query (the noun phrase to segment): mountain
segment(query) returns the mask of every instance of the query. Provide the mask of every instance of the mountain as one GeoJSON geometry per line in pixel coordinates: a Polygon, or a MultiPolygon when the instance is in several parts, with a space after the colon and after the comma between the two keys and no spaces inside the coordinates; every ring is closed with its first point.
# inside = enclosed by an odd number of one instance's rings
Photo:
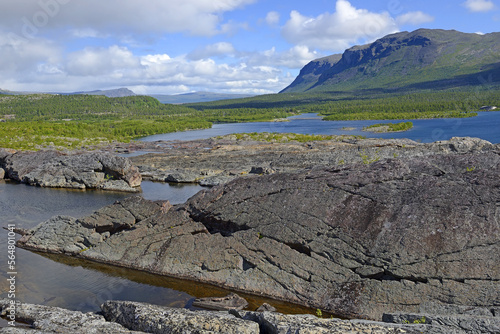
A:
{"type": "Polygon", "coordinates": [[[134,92],[127,88],[118,88],[120,89],[102,90],[98,90],[85,92],[81,92],[67,93],[61,95],[75,95],[79,94],[84,95],[103,95],[109,97],[120,97],[133,96],[137,95],[134,92]]]}
{"type": "Polygon", "coordinates": [[[306,65],[292,84],[291,84],[280,93],[303,92],[392,90],[441,89],[483,85],[487,83],[500,84],[500,33],[492,33],[483,35],[459,32],[452,30],[420,29],[412,32],[402,32],[386,36],[372,43],[347,49],[341,56],[335,55],[315,60],[306,65]]]}
{"type": "Polygon", "coordinates": [[[157,99],[162,103],[177,104],[189,103],[208,102],[213,101],[233,99],[249,97],[254,95],[236,94],[213,93],[211,92],[193,92],[189,93],[174,95],[149,95],[157,99]]]}
{"type": "Polygon", "coordinates": [[[118,88],[120,89],[103,90],[87,91],[68,93],[55,93],[33,92],[19,92],[0,89],[0,94],[13,95],[38,94],[48,94],[71,95],[103,95],[109,97],[118,97],[135,96],[136,94],[132,91],[127,88],[118,88]]]}

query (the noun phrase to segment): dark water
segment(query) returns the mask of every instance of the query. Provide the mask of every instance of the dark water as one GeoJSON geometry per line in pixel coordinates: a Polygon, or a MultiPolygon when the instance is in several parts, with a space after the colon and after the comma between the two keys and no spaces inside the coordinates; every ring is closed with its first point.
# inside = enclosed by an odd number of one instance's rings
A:
{"type": "Polygon", "coordinates": [[[285,132],[305,134],[348,135],[359,135],[377,138],[407,138],[423,142],[431,142],[449,139],[453,137],[478,137],[494,143],[500,143],[500,111],[498,112],[480,112],[477,117],[468,118],[442,119],[410,120],[414,125],[413,129],[405,132],[380,134],[375,134],[361,131],[363,127],[382,122],[400,122],[409,120],[379,121],[324,121],[315,114],[306,114],[290,117],[290,122],[266,122],[248,123],[216,124],[210,129],[188,131],[180,133],[172,133],[145,137],[140,140],[145,141],[170,140],[185,140],[204,139],[216,136],[234,133],[253,132],[285,132]],[[342,130],[346,127],[352,127],[357,129],[352,131],[342,130]]]}
{"type": "MultiPolygon", "coordinates": [[[[140,301],[174,307],[186,307],[194,297],[225,296],[228,291],[207,285],[150,274],[128,269],[94,263],[59,255],[40,254],[16,248],[16,297],[18,301],[61,307],[83,311],[98,311],[100,303],[112,299],[140,301]]],[[[130,196],[130,194],[115,192],[54,189],[31,187],[11,182],[0,181],[0,226],[5,227],[9,224],[14,224],[19,228],[31,228],[55,215],[69,215],[75,217],[81,217],[123,198],[130,196]]],[[[174,204],[183,202],[203,188],[197,185],[171,185],[164,183],[146,182],[142,186],[142,196],[151,200],[168,200],[174,204]]],[[[0,229],[0,245],[3,249],[0,264],[0,298],[7,298],[8,285],[7,280],[7,230],[0,229]]],[[[294,313],[311,311],[304,308],[251,296],[245,296],[255,309],[264,302],[270,302],[284,312],[294,313]]],[[[0,321],[0,327],[6,326],[5,321],[0,321]]]]}
{"type": "MultiPolygon", "coordinates": [[[[16,249],[16,296],[19,301],[55,306],[84,311],[97,311],[103,301],[113,299],[143,301],[166,306],[184,307],[193,297],[220,296],[227,294],[224,290],[197,283],[173,279],[161,276],[74,259],[67,257],[33,253],[20,249],[16,249]]],[[[362,127],[381,122],[379,121],[347,121],[333,122],[323,121],[314,114],[303,115],[290,118],[290,122],[273,122],[226,124],[217,124],[211,129],[153,136],[142,139],[146,141],[167,140],[186,140],[206,138],[214,136],[240,132],[291,132],[307,134],[348,134],[387,138],[408,138],[424,142],[448,139],[455,136],[465,136],[478,137],[494,143],[500,143],[500,112],[484,112],[477,117],[466,119],[447,119],[413,120],[414,128],[408,132],[387,134],[373,134],[361,131],[362,127]],[[355,127],[355,131],[344,131],[342,127],[355,127]]],[[[0,226],[5,227],[9,224],[14,224],[19,228],[31,228],[55,215],[69,215],[75,217],[87,215],[100,208],[131,195],[122,193],[38,188],[2,181],[0,181],[0,226]]],[[[173,204],[183,202],[203,188],[195,185],[178,186],[161,183],[144,182],[142,188],[144,197],[153,200],[169,200],[173,204]]],[[[7,298],[7,231],[1,229],[0,234],[0,246],[5,256],[0,256],[0,298],[7,298]]],[[[271,302],[280,311],[293,313],[311,311],[306,309],[283,303],[271,302]]],[[[252,307],[256,307],[265,300],[250,296],[246,296],[252,307]]],[[[6,323],[0,322],[0,327],[6,323]]]]}

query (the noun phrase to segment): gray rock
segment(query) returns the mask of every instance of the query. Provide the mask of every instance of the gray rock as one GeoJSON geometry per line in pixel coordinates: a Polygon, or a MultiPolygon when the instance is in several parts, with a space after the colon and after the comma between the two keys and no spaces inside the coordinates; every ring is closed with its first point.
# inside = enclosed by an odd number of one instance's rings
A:
{"type": "Polygon", "coordinates": [[[276,172],[275,170],[269,167],[252,167],[250,171],[250,174],[257,174],[261,175],[266,174],[272,174],[276,172]]]}
{"type": "Polygon", "coordinates": [[[185,309],[178,309],[151,305],[143,303],[120,301],[107,301],[101,307],[106,320],[118,323],[130,329],[151,333],[202,333],[251,334],[260,333],[259,326],[256,322],[243,320],[232,315],[226,312],[192,311],[185,309]]]}
{"type": "Polygon", "coordinates": [[[214,175],[216,176],[211,176],[204,178],[199,181],[199,184],[203,186],[215,186],[219,185],[224,184],[236,178],[236,176],[224,175],[214,175]]]}
{"type": "MultiPolygon", "coordinates": [[[[87,259],[196,280],[322,309],[342,316],[380,320],[383,313],[405,312],[418,314],[421,306],[429,302],[491,308],[497,306],[500,299],[500,270],[497,256],[500,252],[500,211],[497,204],[500,197],[500,156],[495,150],[475,153],[426,155],[413,158],[387,159],[368,164],[362,163],[329,168],[320,167],[293,173],[280,173],[238,179],[199,193],[184,203],[164,212],[149,208],[142,219],[105,238],[85,251],[72,253],[87,259]]],[[[40,227],[21,239],[19,246],[56,252],[77,247],[75,236],[81,236],[82,242],[100,239],[91,237],[97,226],[114,226],[112,215],[101,215],[106,222],[75,227],[74,235],[40,227]],[[47,248],[45,239],[53,239],[47,248]]],[[[130,210],[129,206],[161,205],[154,203],[138,205],[138,200],[131,200],[127,205],[116,204],[106,210],[130,210]]],[[[440,149],[449,150],[449,145],[434,144],[440,149]]]]}
{"type": "Polygon", "coordinates": [[[232,293],[224,297],[214,297],[198,298],[193,301],[193,306],[213,310],[230,310],[232,309],[241,310],[248,306],[248,302],[245,299],[234,293],[232,293]]]}
{"type": "Polygon", "coordinates": [[[418,314],[403,314],[397,313],[395,314],[384,314],[383,321],[390,323],[408,324],[421,323],[427,324],[433,326],[437,326],[448,329],[447,333],[480,334],[500,333],[500,319],[491,316],[463,315],[450,315],[418,314]]]}
{"type": "Polygon", "coordinates": [[[5,171],[8,178],[31,185],[46,187],[51,187],[85,189],[98,189],[133,192],[137,192],[141,182],[142,178],[137,168],[131,164],[130,160],[107,153],[100,152],[90,153],[79,153],[65,154],[55,151],[41,151],[37,152],[18,152],[7,155],[3,158],[5,171]]]}
{"type": "Polygon", "coordinates": [[[481,152],[498,150],[498,146],[477,138],[454,138],[450,140],[424,144],[406,139],[362,139],[351,136],[338,136],[331,140],[302,143],[294,142],[281,143],[244,140],[236,140],[236,137],[226,136],[221,138],[182,142],[150,143],[151,147],[144,147],[145,151],[161,145],[168,147],[164,153],[148,154],[130,158],[140,169],[144,177],[148,177],[158,181],[165,181],[167,177],[171,175],[169,182],[197,182],[209,186],[226,183],[225,176],[240,176],[249,173],[255,175],[288,172],[296,172],[303,169],[321,166],[330,167],[362,162],[371,163],[382,159],[424,156],[437,154],[444,155],[481,152]],[[211,182],[221,176],[221,182],[211,182]]]}
{"type": "MultiPolygon", "coordinates": [[[[64,333],[87,334],[103,334],[126,333],[138,333],[131,331],[116,323],[107,322],[103,316],[92,313],[85,313],[54,307],[21,303],[16,306],[16,319],[30,324],[34,331],[26,329],[14,329],[10,328],[1,330],[0,333],[64,333]]],[[[2,299],[0,305],[2,314],[8,312],[10,299],[2,299]]]]}
{"type": "Polygon", "coordinates": [[[257,308],[256,312],[276,312],[276,308],[275,308],[271,305],[267,303],[263,303],[259,308],[257,308]]]}
{"type": "Polygon", "coordinates": [[[4,179],[5,175],[5,170],[2,168],[0,168],[0,180],[3,179],[4,179]]]}
{"type": "Polygon", "coordinates": [[[196,183],[199,178],[200,180],[200,174],[196,172],[186,171],[178,171],[170,173],[166,178],[165,181],[175,183],[196,183]]]}
{"type": "Polygon", "coordinates": [[[379,322],[355,321],[344,320],[333,318],[327,319],[319,318],[313,315],[286,315],[278,313],[268,312],[239,312],[238,314],[243,319],[258,322],[261,329],[261,333],[278,334],[286,334],[293,333],[297,334],[358,333],[369,334],[410,333],[432,333],[425,330],[424,326],[415,327],[402,325],[388,324],[379,322]]]}

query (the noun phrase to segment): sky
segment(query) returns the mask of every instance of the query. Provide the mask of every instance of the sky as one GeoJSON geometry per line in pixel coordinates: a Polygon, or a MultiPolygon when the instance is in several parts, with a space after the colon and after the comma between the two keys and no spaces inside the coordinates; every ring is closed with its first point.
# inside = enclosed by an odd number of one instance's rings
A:
{"type": "Polygon", "coordinates": [[[312,60],[337,53],[355,45],[370,43],[388,34],[422,28],[443,29],[482,34],[500,31],[500,0],[411,0],[145,0],[0,0],[0,89],[16,91],[45,92],[71,92],[126,87],[138,94],[177,94],[198,91],[243,94],[258,94],[277,93],[293,81],[302,67],[312,60]]]}

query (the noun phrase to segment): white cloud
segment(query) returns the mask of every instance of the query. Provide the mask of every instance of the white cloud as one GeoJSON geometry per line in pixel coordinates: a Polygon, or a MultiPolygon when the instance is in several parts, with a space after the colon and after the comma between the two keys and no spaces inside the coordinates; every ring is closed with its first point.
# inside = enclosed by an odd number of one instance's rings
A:
{"type": "Polygon", "coordinates": [[[112,74],[120,76],[120,73],[136,67],[139,65],[139,61],[127,48],[121,47],[115,45],[108,48],[85,48],[84,50],[72,53],[67,58],[66,70],[69,75],[84,76],[99,76],[112,74]]]}
{"type": "Polygon", "coordinates": [[[387,12],[381,13],[372,13],[365,9],[358,9],[352,6],[350,2],[345,0],[337,0],[336,5],[336,11],[333,13],[325,13],[315,17],[304,16],[297,11],[291,11],[290,18],[282,29],[282,34],[285,39],[291,43],[331,51],[341,51],[355,43],[370,41],[379,37],[392,33],[397,32],[398,28],[395,21],[387,12]]]}
{"type": "MultiPolygon", "coordinates": [[[[127,48],[115,45],[108,47],[88,47],[71,53],[66,57],[62,57],[64,51],[50,43],[37,40],[30,43],[23,40],[13,42],[0,35],[0,87],[12,90],[56,92],[82,91],[120,87],[138,88],[143,93],[158,93],[169,94],[189,91],[204,90],[259,94],[276,92],[284,88],[291,81],[277,65],[283,65],[284,54],[273,52],[266,57],[267,63],[251,62],[250,56],[241,54],[243,58],[235,59],[235,64],[219,63],[210,58],[191,59],[186,56],[171,57],[167,54],[153,53],[146,55],[137,55],[127,48]]],[[[234,50],[233,45],[217,43],[206,48],[214,53],[234,50]]],[[[307,56],[307,51],[296,47],[291,52],[300,57],[307,56]]]]}
{"type": "Polygon", "coordinates": [[[221,32],[222,14],[255,2],[256,0],[156,0],[141,1],[133,0],[110,1],[94,0],[79,1],[67,0],[16,0],[16,1],[0,1],[0,27],[11,29],[17,34],[27,37],[37,35],[43,29],[71,27],[77,31],[84,29],[94,30],[95,32],[120,34],[154,32],[160,33],[175,32],[187,32],[194,35],[205,36],[210,36],[221,32]]]}
{"type": "Polygon", "coordinates": [[[221,42],[210,45],[203,47],[205,48],[200,48],[195,50],[188,55],[188,58],[192,60],[196,60],[213,57],[214,56],[228,56],[233,55],[236,51],[231,43],[225,42],[221,42]]]}
{"type": "Polygon", "coordinates": [[[434,21],[434,17],[420,11],[416,11],[414,12],[409,12],[399,16],[396,19],[397,24],[400,25],[404,25],[408,24],[413,25],[419,25],[423,23],[426,23],[434,21]]]}
{"type": "Polygon", "coordinates": [[[38,68],[40,64],[55,64],[59,62],[61,49],[53,42],[41,39],[30,41],[20,38],[16,35],[4,34],[3,35],[0,30],[0,54],[2,55],[0,58],[0,74],[5,75],[16,75],[21,81],[24,74],[30,71],[34,71],[38,68]]]}
{"type": "Polygon", "coordinates": [[[318,53],[310,50],[307,46],[297,45],[286,51],[282,52],[277,52],[275,47],[265,51],[256,53],[247,53],[246,57],[248,64],[257,66],[258,64],[262,65],[278,67],[285,67],[291,69],[299,69],[312,60],[321,57],[318,53]]]}
{"type": "Polygon", "coordinates": [[[495,4],[491,1],[487,0],[468,0],[462,4],[472,12],[485,12],[493,10],[495,8],[495,4]]]}
{"type": "Polygon", "coordinates": [[[272,12],[268,12],[266,16],[265,21],[268,25],[274,25],[278,24],[280,19],[280,15],[279,13],[275,11],[270,11],[272,12]]]}

